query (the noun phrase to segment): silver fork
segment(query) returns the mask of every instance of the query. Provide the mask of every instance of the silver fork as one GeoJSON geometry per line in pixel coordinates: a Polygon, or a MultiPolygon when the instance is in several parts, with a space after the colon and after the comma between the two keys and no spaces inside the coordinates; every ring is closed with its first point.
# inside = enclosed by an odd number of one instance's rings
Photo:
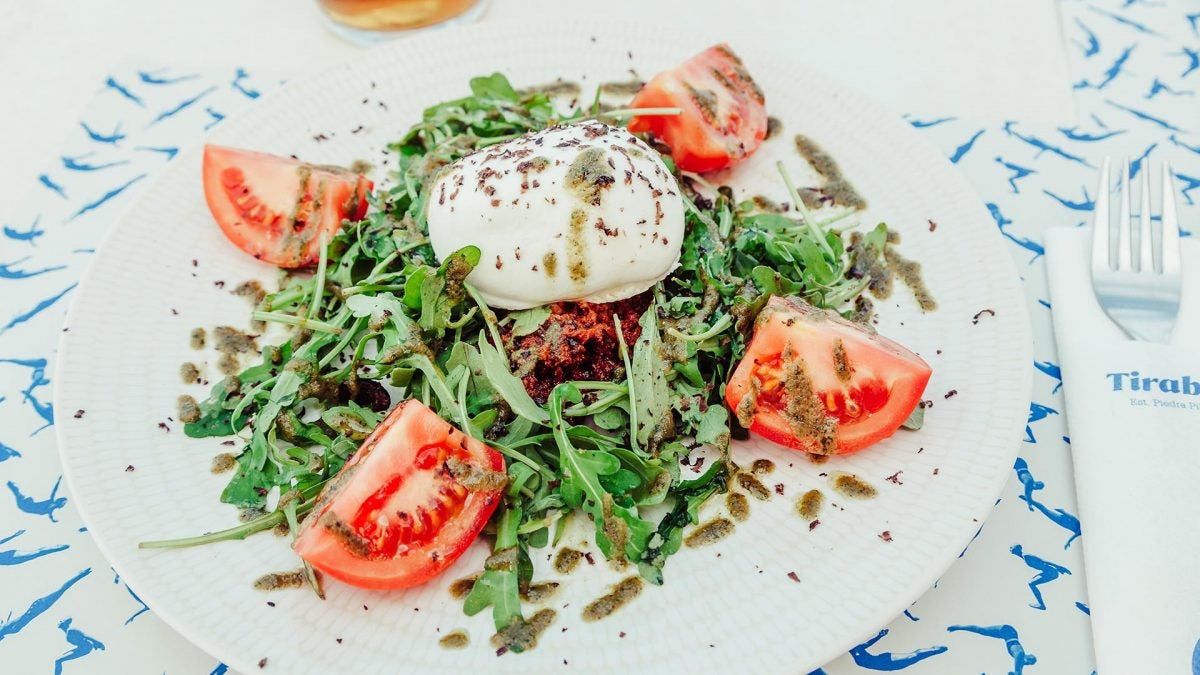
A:
{"type": "Polygon", "coordinates": [[[1179,238],[1173,177],[1167,161],[1162,164],[1162,186],[1161,227],[1156,229],[1152,223],[1148,169],[1141,171],[1139,227],[1135,237],[1131,229],[1129,163],[1127,158],[1123,163],[1119,212],[1115,241],[1109,213],[1110,161],[1106,158],[1103,164],[1094,210],[1092,258],[1092,281],[1095,294],[1103,310],[1127,335],[1136,340],[1163,343],[1168,342],[1179,311],[1181,288],[1179,238]]]}

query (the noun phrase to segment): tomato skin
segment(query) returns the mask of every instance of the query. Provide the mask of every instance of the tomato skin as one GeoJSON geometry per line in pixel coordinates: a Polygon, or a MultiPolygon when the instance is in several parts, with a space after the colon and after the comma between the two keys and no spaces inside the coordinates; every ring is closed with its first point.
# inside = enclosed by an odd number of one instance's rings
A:
{"type": "Polygon", "coordinates": [[[316,166],[296,160],[252,151],[213,145],[205,145],[202,174],[206,201],[214,218],[230,241],[247,253],[263,261],[285,268],[308,267],[318,262],[322,237],[327,241],[340,229],[343,219],[358,220],[365,216],[368,206],[366,196],[373,187],[372,181],[340,167],[316,166]]]}
{"type": "Polygon", "coordinates": [[[679,116],[645,116],[632,118],[627,128],[633,132],[651,132],[672,148],[671,156],[680,169],[696,172],[706,172],[726,168],[753,154],[761,144],[767,132],[767,117],[763,94],[740,60],[728,46],[722,43],[709,48],[676,67],[659,73],[640,90],[631,103],[631,108],[680,107],[683,111],[679,116]]]}
{"type": "Polygon", "coordinates": [[[454,461],[463,462],[478,470],[503,475],[505,466],[502,455],[482,442],[464,434],[417,400],[406,400],[391,411],[322,492],[315,507],[304,520],[292,548],[317,570],[354,586],[371,589],[397,589],[419,585],[438,575],[458,559],[477,537],[501,501],[503,485],[479,489],[467,489],[446,466],[454,461]]]}
{"type": "MultiPolygon", "coordinates": [[[[854,452],[891,436],[918,404],[933,371],[919,356],[897,343],[870,330],[794,298],[772,297],[756,321],[754,335],[726,388],[726,403],[744,424],[750,415],[750,430],[778,444],[815,454],[844,454],[854,452]],[[811,391],[812,401],[803,433],[797,431],[787,412],[789,400],[786,383],[799,371],[807,382],[796,391],[811,391]]],[[[803,415],[804,408],[797,405],[791,416],[803,415]]]]}

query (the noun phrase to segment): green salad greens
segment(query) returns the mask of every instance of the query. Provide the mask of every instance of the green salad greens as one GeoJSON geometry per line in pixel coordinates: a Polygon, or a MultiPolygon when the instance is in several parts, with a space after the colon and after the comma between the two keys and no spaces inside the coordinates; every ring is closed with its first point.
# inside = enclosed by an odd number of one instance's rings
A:
{"type": "Polygon", "coordinates": [[[732,468],[727,452],[731,437],[741,432],[723,402],[724,384],[741,356],[757,313],[772,294],[799,296],[818,306],[847,311],[869,283],[859,258],[880,256],[888,234],[881,224],[849,251],[836,225],[850,210],[815,219],[780,166],[795,208],[779,209],[762,200],[735,201],[732,190],[691,174],[676,172],[686,206],[687,232],[678,269],[653,288],[653,299],[640,321],[640,336],[630,345],[621,337],[622,375],[615,381],[574,381],[556,385],[545,404],[536,403],[511,369],[503,332],[532,333],[549,315],[544,308],[500,315],[489,308],[465,279],[481,258],[478,248],[465,247],[438,264],[426,235],[425,188],[438,169],[482,147],[565,122],[587,119],[621,120],[628,111],[601,112],[598,103],[563,115],[545,91],[516,91],[500,73],[471,80],[471,96],[431,106],[405,136],[390,146],[399,162],[388,185],[371,196],[373,209],[364,220],[346,224],[327,246],[313,275],[291,278],[281,290],[266,297],[252,318],[289,326],[290,339],[263,349],[261,362],[215,385],[186,432],[191,437],[233,436],[244,443],[221,501],[251,511],[264,509],[273,490],[285,496],[281,506],[222,533],[143,545],[167,548],[237,538],[302,518],[321,491],[381,419],[387,403],[416,397],[468,435],[484,440],[505,457],[509,482],[489,528],[495,551],[518,564],[487,566],[464,601],[468,615],[490,608],[498,631],[523,619],[519,592],[531,581],[530,551],[555,543],[572,517],[593,523],[595,544],[608,560],[630,563],[652,584],[664,582],[666,560],[681,547],[682,532],[708,497],[725,490],[732,468]],[[703,443],[720,453],[702,472],[681,472],[681,462],[703,443]]]}

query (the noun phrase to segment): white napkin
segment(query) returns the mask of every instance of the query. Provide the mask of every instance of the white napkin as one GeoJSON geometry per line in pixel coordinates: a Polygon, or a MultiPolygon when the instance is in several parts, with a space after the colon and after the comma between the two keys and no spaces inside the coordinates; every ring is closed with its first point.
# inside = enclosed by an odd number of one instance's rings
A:
{"type": "Polygon", "coordinates": [[[1109,320],[1097,302],[1090,283],[1090,228],[1055,228],[1048,231],[1045,243],[1053,321],[1064,385],[1098,672],[1102,675],[1153,673],[1157,675],[1194,674],[1200,639],[1200,242],[1183,241],[1183,295],[1181,311],[1170,345],[1131,341],[1109,320]]]}

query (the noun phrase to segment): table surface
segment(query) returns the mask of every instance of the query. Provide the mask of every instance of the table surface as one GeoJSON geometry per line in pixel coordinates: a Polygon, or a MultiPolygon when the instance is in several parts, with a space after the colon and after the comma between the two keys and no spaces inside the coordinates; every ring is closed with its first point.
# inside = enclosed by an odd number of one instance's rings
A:
{"type": "MultiPolygon", "coordinates": [[[[1050,225],[1084,225],[1090,218],[1096,169],[1104,155],[1129,156],[1136,172],[1170,159],[1182,194],[1180,224],[1189,231],[1200,217],[1200,7],[1194,3],[1118,0],[1043,2],[1021,0],[1011,4],[966,2],[950,12],[959,27],[926,37],[936,50],[905,49],[899,58],[885,51],[902,43],[882,40],[889,26],[914,26],[912,12],[886,12],[868,21],[807,3],[785,29],[807,34],[800,19],[857,30],[891,60],[892,73],[862,75],[859,61],[828,58],[829,37],[813,39],[805,58],[883,99],[947,154],[977,188],[1005,238],[1024,282],[1033,319],[1036,370],[1025,443],[995,511],[957,562],[930,591],[871,639],[821,669],[830,675],[901,670],[907,673],[1090,673],[1094,666],[1070,455],[1044,277],[1041,234],[1050,225]],[[1029,25],[1021,42],[995,36],[974,39],[975,62],[1000,63],[992,87],[980,86],[978,69],[946,66],[946,51],[967,49],[963,36],[997,25],[994,4],[1029,25]],[[1012,71],[1023,71],[1029,87],[1022,88],[1012,71]]],[[[18,672],[221,673],[227,669],[165,626],[114,573],[91,541],[64,489],[51,427],[58,412],[52,407],[54,345],[73,290],[105,230],[156,169],[212,126],[304,69],[354,49],[317,30],[310,8],[295,8],[284,25],[261,29],[275,53],[247,57],[245,25],[264,26],[282,10],[280,2],[239,3],[241,29],[213,34],[206,50],[173,41],[150,8],[128,20],[143,40],[135,47],[111,45],[97,53],[95,7],[51,8],[0,0],[0,92],[4,92],[0,125],[9,131],[0,179],[0,230],[0,481],[0,661],[18,672]],[[59,55],[60,59],[29,59],[31,53],[59,55]]],[[[503,10],[535,16],[546,4],[495,1],[486,20],[503,10]]]]}

